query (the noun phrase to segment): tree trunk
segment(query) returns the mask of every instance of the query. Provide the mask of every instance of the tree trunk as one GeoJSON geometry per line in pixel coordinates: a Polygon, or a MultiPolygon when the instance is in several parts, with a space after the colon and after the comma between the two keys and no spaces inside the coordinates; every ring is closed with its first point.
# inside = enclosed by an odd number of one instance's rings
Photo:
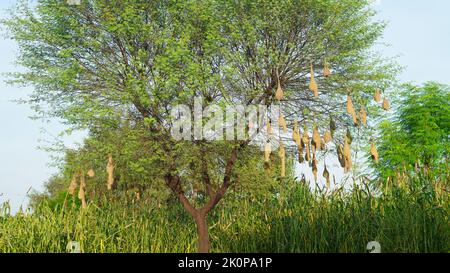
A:
{"type": "Polygon", "coordinates": [[[200,213],[198,213],[194,218],[195,222],[197,226],[198,236],[198,253],[208,253],[209,251],[209,235],[206,215],[204,215],[200,213]]]}

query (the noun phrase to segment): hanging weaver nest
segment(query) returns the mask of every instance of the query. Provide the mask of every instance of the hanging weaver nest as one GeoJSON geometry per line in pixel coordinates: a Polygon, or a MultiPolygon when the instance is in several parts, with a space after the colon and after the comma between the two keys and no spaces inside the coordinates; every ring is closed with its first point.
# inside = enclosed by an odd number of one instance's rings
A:
{"type": "Polygon", "coordinates": [[[323,176],[326,180],[326,186],[327,190],[330,190],[331,185],[329,184],[331,184],[330,181],[330,174],[325,163],[324,164],[324,170],[322,176],[323,174],[323,176]]]}
{"type": "Polygon", "coordinates": [[[326,62],[325,61],[323,73],[324,77],[328,77],[332,75],[331,74],[330,64],[326,62]]]}
{"type": "Polygon", "coordinates": [[[311,65],[311,76],[309,88],[314,94],[314,97],[318,98],[316,97],[320,96],[318,94],[318,86],[316,80],[315,81],[314,70],[312,63],[311,65]]]}
{"type": "Polygon", "coordinates": [[[305,160],[305,158],[303,156],[303,147],[304,146],[300,145],[298,147],[298,160],[301,165],[305,160]]]}
{"type": "Polygon", "coordinates": [[[305,124],[304,132],[302,140],[304,145],[305,145],[306,150],[306,154],[305,155],[306,161],[310,162],[311,160],[310,142],[309,133],[308,135],[307,129],[305,124]]]}
{"type": "Polygon", "coordinates": [[[343,153],[345,162],[344,173],[348,173],[351,170],[352,166],[351,149],[350,145],[349,140],[347,137],[344,142],[344,144],[343,153]]]}
{"type": "Polygon", "coordinates": [[[313,155],[312,166],[312,171],[316,182],[317,182],[318,170],[318,162],[316,158],[316,155],[313,155]]]}
{"type": "Polygon", "coordinates": [[[360,112],[360,118],[362,125],[367,126],[367,113],[364,107],[365,106],[362,106],[360,112]]]}
{"type": "Polygon", "coordinates": [[[375,92],[374,93],[374,98],[375,102],[379,103],[379,101],[380,103],[382,99],[381,98],[381,92],[379,88],[376,88],[375,92]]]}
{"type": "Polygon", "coordinates": [[[314,151],[321,149],[322,149],[322,140],[317,126],[314,126],[313,131],[313,137],[311,143],[314,149],[314,151]]]}
{"type": "Polygon", "coordinates": [[[284,91],[282,89],[279,77],[278,76],[277,92],[276,90],[275,98],[279,101],[281,101],[283,99],[284,95],[284,91]]]}
{"type": "Polygon", "coordinates": [[[348,95],[347,98],[347,113],[351,115],[354,123],[356,125],[358,124],[358,120],[354,106],[350,95],[348,95]]]}
{"type": "Polygon", "coordinates": [[[301,140],[301,135],[299,129],[297,120],[296,122],[295,120],[294,125],[292,139],[293,139],[297,146],[301,146],[302,145],[301,140]]]}
{"type": "Polygon", "coordinates": [[[331,136],[334,137],[334,132],[336,131],[337,127],[335,121],[334,122],[333,118],[330,118],[330,126],[331,136]]]}
{"type": "Polygon", "coordinates": [[[385,111],[389,110],[390,105],[388,99],[385,97],[383,101],[383,105],[382,106],[385,111]]]}
{"type": "Polygon", "coordinates": [[[79,175],[80,181],[80,188],[78,193],[78,197],[82,202],[82,207],[83,209],[87,207],[86,198],[86,186],[85,177],[83,173],[81,171],[79,175]]]}
{"type": "Polygon", "coordinates": [[[347,129],[346,136],[346,138],[349,144],[351,145],[353,141],[353,135],[352,137],[351,133],[349,129],[347,129]]]}
{"type": "Polygon", "coordinates": [[[379,161],[379,157],[378,152],[374,143],[372,141],[370,151],[372,160],[376,163],[380,162],[379,161]]]}
{"type": "Polygon", "coordinates": [[[73,196],[74,196],[75,192],[75,190],[76,190],[78,186],[77,180],[77,176],[75,173],[72,177],[68,190],[69,194],[73,196]]]}
{"type": "MultiPolygon", "coordinates": [[[[320,134],[318,126],[314,125],[312,129],[312,136],[309,135],[306,122],[305,121],[303,135],[296,119],[293,124],[292,139],[297,146],[299,163],[309,162],[309,165],[312,169],[316,183],[317,182],[318,168],[318,164],[316,152],[319,150],[324,150],[327,144],[331,142],[335,137],[337,126],[331,115],[330,118],[329,129],[325,128],[323,136],[320,134]]],[[[349,127],[343,142],[335,142],[337,155],[340,164],[344,169],[344,173],[348,173],[352,169],[353,165],[351,151],[351,147],[353,140],[349,127]]],[[[346,108],[347,113],[351,116],[355,126],[367,126],[367,113],[365,105],[361,105],[358,113],[353,103],[351,89],[348,89],[346,108]]],[[[264,147],[264,167],[269,175],[270,174],[272,147],[269,140],[264,147]]],[[[286,173],[286,168],[285,164],[286,158],[286,150],[280,135],[280,145],[278,153],[281,163],[281,177],[285,177],[286,173]]],[[[314,94],[315,99],[319,96],[318,85],[315,78],[314,66],[311,62],[310,69],[310,79],[309,88],[314,94]]],[[[284,97],[284,93],[278,71],[276,71],[277,81],[277,89],[275,93],[275,97],[280,104],[284,97]]],[[[279,128],[282,128],[285,134],[288,130],[287,123],[284,115],[281,111],[278,118],[279,128]]],[[[329,191],[331,180],[331,175],[324,161],[324,170],[322,174],[326,181],[326,186],[329,191]]],[[[331,76],[331,68],[329,63],[325,60],[323,66],[323,76],[327,77],[331,76]]],[[[371,147],[370,151],[372,158],[376,163],[379,160],[377,151],[374,143],[371,143],[371,147]]],[[[267,133],[270,139],[273,135],[272,121],[267,115],[267,133]]],[[[375,101],[378,103],[382,101],[381,90],[376,88],[373,96],[375,101]]],[[[389,102],[385,96],[382,105],[384,111],[389,109],[389,102]]],[[[249,121],[249,128],[254,127],[253,123],[249,121]]]]}
{"type": "Polygon", "coordinates": [[[340,164],[342,168],[345,168],[346,165],[345,164],[344,152],[343,152],[344,150],[342,145],[340,143],[337,147],[337,156],[340,164]]]}
{"type": "Polygon", "coordinates": [[[325,144],[327,144],[332,141],[332,136],[331,131],[327,130],[324,135],[323,138],[323,142],[324,140],[325,144]]]}

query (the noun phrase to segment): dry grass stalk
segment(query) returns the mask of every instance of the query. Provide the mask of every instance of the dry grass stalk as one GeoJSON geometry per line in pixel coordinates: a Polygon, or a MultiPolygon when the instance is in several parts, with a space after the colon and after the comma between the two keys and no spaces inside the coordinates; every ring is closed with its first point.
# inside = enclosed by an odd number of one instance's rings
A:
{"type": "Polygon", "coordinates": [[[378,88],[375,90],[374,97],[375,102],[379,103],[380,101],[381,103],[381,92],[379,88],[378,88]]]}
{"type": "Polygon", "coordinates": [[[139,201],[141,200],[141,193],[138,191],[136,191],[135,196],[136,196],[136,200],[139,201]]]}
{"type": "Polygon", "coordinates": [[[371,154],[372,160],[376,163],[380,162],[379,161],[379,156],[378,152],[374,143],[372,141],[371,146],[370,152],[371,154]]]}
{"type": "Polygon", "coordinates": [[[286,175],[286,170],[285,159],[286,153],[283,142],[280,141],[279,154],[279,155],[281,162],[281,177],[283,177],[283,179],[286,175]]]}
{"type": "Polygon", "coordinates": [[[445,185],[441,182],[437,181],[433,183],[434,190],[437,196],[437,197],[441,198],[444,194],[445,189],[445,185]]]}
{"type": "Polygon", "coordinates": [[[265,154],[265,162],[270,162],[270,156],[272,152],[272,150],[271,143],[269,142],[267,142],[265,146],[264,152],[265,154]]]}
{"type": "Polygon", "coordinates": [[[383,101],[383,105],[382,106],[385,111],[389,110],[390,105],[388,99],[385,97],[383,101]]]}
{"type": "Polygon", "coordinates": [[[109,154],[108,157],[107,172],[108,176],[107,183],[107,189],[110,190],[114,189],[115,185],[114,176],[114,164],[112,154],[109,154]]]}
{"type": "Polygon", "coordinates": [[[314,94],[314,95],[317,99],[318,95],[319,97],[318,92],[318,86],[316,80],[315,81],[314,70],[312,63],[311,66],[311,76],[309,88],[314,94]]]}
{"type": "Polygon", "coordinates": [[[95,171],[92,169],[90,169],[87,173],[87,175],[91,178],[93,178],[95,175],[95,171]]]}

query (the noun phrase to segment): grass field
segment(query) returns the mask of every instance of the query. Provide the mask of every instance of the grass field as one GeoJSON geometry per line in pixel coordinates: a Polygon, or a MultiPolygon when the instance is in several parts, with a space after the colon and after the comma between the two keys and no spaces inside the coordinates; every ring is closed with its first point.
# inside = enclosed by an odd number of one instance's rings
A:
{"type": "MultiPolygon", "coordinates": [[[[446,252],[450,251],[449,194],[430,184],[412,180],[399,186],[390,186],[385,188],[382,193],[369,193],[367,189],[357,187],[350,192],[338,191],[331,193],[313,193],[302,183],[286,182],[273,197],[249,198],[237,198],[237,194],[231,192],[227,198],[215,211],[209,219],[212,252],[293,252],[322,253],[334,252],[357,253],[366,252],[367,242],[375,240],[380,242],[383,252],[446,252]]],[[[126,201],[106,202],[106,197],[104,201],[90,202],[88,209],[83,210],[78,207],[67,206],[63,209],[43,205],[33,213],[26,213],[13,216],[9,215],[7,203],[3,205],[0,223],[0,252],[65,252],[68,241],[78,241],[81,245],[82,251],[98,253],[111,252],[196,252],[197,237],[194,223],[177,204],[168,204],[160,208],[150,205],[146,201],[138,202],[126,201]]]]}

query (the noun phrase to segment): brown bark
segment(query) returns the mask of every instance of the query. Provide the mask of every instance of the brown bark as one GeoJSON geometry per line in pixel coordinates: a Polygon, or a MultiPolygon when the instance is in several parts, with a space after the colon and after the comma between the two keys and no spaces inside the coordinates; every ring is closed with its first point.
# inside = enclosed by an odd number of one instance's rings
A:
{"type": "Polygon", "coordinates": [[[233,171],[236,162],[238,158],[238,151],[249,143],[245,142],[234,149],[226,165],[223,183],[216,193],[214,193],[208,173],[207,165],[206,161],[203,162],[202,167],[202,174],[203,182],[207,189],[208,194],[210,198],[209,202],[201,209],[196,209],[189,201],[186,197],[181,185],[181,179],[179,176],[168,174],[166,177],[166,184],[178,198],[184,208],[192,217],[196,223],[198,234],[198,253],[209,253],[209,236],[207,218],[209,212],[216,207],[216,206],[224,196],[230,185],[233,171]]]}
{"type": "Polygon", "coordinates": [[[196,217],[194,217],[195,222],[197,226],[198,236],[198,253],[208,253],[209,251],[209,235],[206,215],[201,214],[198,211],[196,217]]]}

